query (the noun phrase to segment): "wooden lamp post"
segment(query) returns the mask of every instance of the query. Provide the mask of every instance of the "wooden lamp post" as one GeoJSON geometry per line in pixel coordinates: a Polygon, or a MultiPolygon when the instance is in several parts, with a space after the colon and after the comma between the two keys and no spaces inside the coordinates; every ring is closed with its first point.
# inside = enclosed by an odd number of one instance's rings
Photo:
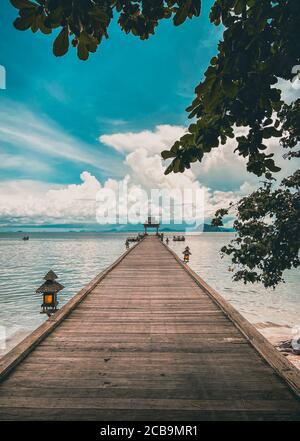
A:
{"type": "Polygon", "coordinates": [[[55,280],[58,278],[56,274],[51,270],[45,275],[44,279],[46,280],[35,292],[43,294],[43,300],[42,309],[41,313],[45,313],[49,316],[54,313],[58,310],[57,305],[58,307],[57,293],[65,287],[55,280]]]}
{"type": "Polygon", "coordinates": [[[184,263],[189,263],[190,256],[192,253],[190,252],[190,248],[187,246],[183,252],[184,256],[184,263]]]}

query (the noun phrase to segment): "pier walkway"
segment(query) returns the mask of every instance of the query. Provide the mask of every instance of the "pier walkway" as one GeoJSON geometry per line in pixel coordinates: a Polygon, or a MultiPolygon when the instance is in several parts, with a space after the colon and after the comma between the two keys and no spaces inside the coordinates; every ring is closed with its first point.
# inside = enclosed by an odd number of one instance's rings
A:
{"type": "Polygon", "coordinates": [[[154,236],[149,236],[123,256],[105,272],[96,278],[56,314],[0,361],[0,420],[96,420],[100,421],[127,420],[171,420],[175,421],[226,420],[300,420],[300,400],[295,392],[299,386],[299,372],[280,354],[242,317],[215,292],[190,270],[185,268],[171,251],[154,236]]]}

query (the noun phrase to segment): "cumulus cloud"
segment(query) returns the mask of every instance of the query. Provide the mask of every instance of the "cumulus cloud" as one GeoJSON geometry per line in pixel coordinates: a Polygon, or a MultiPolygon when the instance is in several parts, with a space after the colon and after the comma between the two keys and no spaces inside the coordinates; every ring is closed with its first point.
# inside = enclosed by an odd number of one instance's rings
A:
{"type": "Polygon", "coordinates": [[[138,132],[127,132],[108,135],[103,135],[99,137],[100,142],[109,146],[122,153],[127,153],[135,151],[137,149],[142,148],[152,153],[159,153],[164,149],[171,145],[185,133],[186,129],[181,126],[159,125],[155,127],[154,131],[146,130],[138,132]]]}
{"type": "MultiPolygon", "coordinates": [[[[235,152],[237,145],[236,139],[229,139],[225,145],[215,149],[205,156],[202,162],[194,164],[191,169],[182,174],[172,174],[165,176],[164,172],[166,164],[162,161],[160,154],[163,149],[170,148],[173,144],[185,131],[184,127],[167,125],[155,126],[154,131],[146,130],[134,133],[130,132],[117,133],[112,135],[104,135],[100,137],[100,141],[123,153],[131,177],[133,181],[140,184],[146,189],[157,188],[161,189],[184,188],[202,189],[205,194],[205,216],[210,217],[219,208],[226,205],[229,201],[235,202],[242,196],[254,191],[260,184],[260,179],[247,171],[246,164],[247,160],[235,152]]],[[[266,139],[267,153],[274,153],[275,163],[283,169],[277,175],[278,181],[294,172],[296,166],[295,161],[287,161],[283,159],[283,150],[276,138],[266,139]]],[[[235,128],[235,137],[247,135],[249,128],[235,128]]]]}
{"type": "Polygon", "coordinates": [[[79,184],[74,184],[63,186],[28,180],[12,181],[5,181],[0,184],[0,220],[2,224],[23,223],[33,223],[58,222],[66,223],[81,222],[95,222],[95,200],[97,191],[101,188],[100,182],[88,172],[83,172],[80,177],[82,182],[79,184]]]}
{"type": "MultiPolygon", "coordinates": [[[[234,139],[228,139],[226,145],[213,149],[210,153],[205,155],[202,162],[194,164],[192,169],[199,180],[205,185],[215,190],[220,189],[224,191],[236,191],[247,181],[254,188],[260,183],[260,179],[255,174],[247,172],[247,159],[239,155],[235,150],[238,142],[234,139]]],[[[279,182],[284,178],[292,174],[299,165],[296,161],[291,161],[285,160],[283,156],[285,152],[279,142],[277,138],[271,138],[264,141],[264,143],[267,147],[265,154],[273,153],[276,165],[282,169],[275,175],[279,182]]],[[[235,137],[245,135],[249,132],[247,128],[235,128],[235,137]]]]}
{"type": "MultiPolygon", "coordinates": [[[[229,140],[226,146],[222,146],[206,155],[201,163],[193,164],[192,170],[188,170],[183,174],[171,174],[166,177],[164,173],[166,165],[162,160],[160,154],[162,150],[170,148],[187,130],[181,126],[159,125],[152,131],[148,130],[144,130],[140,132],[124,132],[100,136],[99,140],[109,146],[122,153],[125,157],[125,162],[134,178],[137,181],[147,188],[155,185],[159,187],[166,186],[167,188],[177,186],[178,187],[190,186],[192,182],[200,181],[202,185],[215,190],[220,190],[229,191],[234,190],[238,191],[241,185],[247,180],[254,183],[256,179],[254,176],[250,178],[246,168],[246,160],[234,152],[236,145],[236,140],[229,140]]],[[[236,135],[239,136],[248,133],[247,129],[240,128],[236,130],[236,135]]]]}
{"type": "MultiPolygon", "coordinates": [[[[165,165],[160,155],[163,149],[170,148],[177,139],[186,132],[183,126],[159,125],[152,131],[146,130],[139,132],[126,132],[101,136],[100,141],[124,154],[125,162],[128,167],[130,176],[130,182],[140,185],[146,190],[157,189],[182,189],[202,190],[204,197],[205,218],[211,217],[215,211],[231,201],[236,202],[244,192],[248,175],[246,171],[240,176],[241,170],[245,170],[245,161],[231,151],[229,146],[225,149],[216,149],[211,156],[207,154],[207,159],[200,165],[182,173],[164,175],[165,165]]],[[[252,184],[248,182],[248,188],[252,184]]]]}
{"type": "MultiPolygon", "coordinates": [[[[152,131],[146,130],[136,133],[130,132],[118,133],[111,135],[102,135],[98,140],[123,154],[124,164],[127,173],[120,181],[112,177],[101,182],[87,170],[81,174],[81,183],[64,186],[53,185],[30,181],[11,181],[0,184],[0,218],[3,224],[8,219],[14,222],[27,223],[33,221],[37,223],[50,222],[70,223],[85,222],[94,223],[96,219],[96,199],[98,191],[102,189],[109,189],[117,191],[121,183],[127,186],[130,194],[129,203],[133,208],[141,190],[149,191],[155,189],[162,190],[187,189],[202,191],[204,202],[204,214],[205,220],[211,218],[216,210],[238,200],[242,196],[248,194],[258,186],[259,180],[246,171],[245,160],[233,152],[237,142],[230,140],[227,145],[212,151],[201,164],[196,165],[182,174],[164,175],[165,166],[160,155],[162,149],[171,147],[175,140],[184,133],[184,128],[180,126],[160,125],[152,131]]],[[[283,161],[277,139],[270,139],[268,149],[275,152],[284,165],[286,174],[293,161],[283,161]]],[[[235,133],[240,134],[245,133],[247,129],[240,129],[235,133]]]]}
{"type": "MultiPolygon", "coordinates": [[[[95,223],[97,205],[96,201],[99,190],[106,189],[118,191],[120,184],[126,185],[128,189],[128,207],[131,211],[139,198],[140,190],[167,189],[171,190],[178,189],[185,189],[202,190],[204,199],[205,218],[209,217],[226,202],[237,199],[238,195],[232,192],[213,192],[199,183],[192,173],[175,177],[175,175],[164,176],[162,165],[158,162],[159,157],[154,158],[148,157],[144,150],[144,153],[139,152],[140,170],[132,168],[132,175],[126,175],[122,181],[109,179],[102,183],[94,176],[86,171],[81,174],[81,183],[64,186],[33,181],[9,181],[0,183],[0,225],[23,224],[64,223],[95,223]],[[151,164],[156,173],[144,186],[141,180],[143,167],[147,167],[151,164]]],[[[148,206],[147,202],[141,207],[146,216],[148,206]]],[[[161,213],[158,206],[154,206],[156,214],[161,213]]],[[[135,162],[132,155],[129,160],[135,162]]]]}
{"type": "Polygon", "coordinates": [[[285,80],[281,79],[278,79],[278,83],[273,87],[280,89],[282,92],[282,99],[288,104],[289,104],[299,98],[300,98],[300,81],[296,79],[297,83],[295,88],[295,86],[292,81],[285,80]]]}

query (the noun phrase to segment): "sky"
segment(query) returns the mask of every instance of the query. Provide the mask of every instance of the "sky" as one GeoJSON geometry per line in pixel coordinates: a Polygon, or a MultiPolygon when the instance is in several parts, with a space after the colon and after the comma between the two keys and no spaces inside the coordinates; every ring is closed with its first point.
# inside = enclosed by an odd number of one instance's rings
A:
{"type": "MultiPolygon", "coordinates": [[[[257,184],[257,179],[246,172],[243,159],[233,153],[234,141],[215,151],[185,174],[164,176],[164,166],[159,153],[170,146],[183,134],[189,123],[185,109],[192,101],[195,87],[202,79],[210,59],[216,52],[218,42],[222,37],[222,29],[210,24],[208,18],[211,1],[206,1],[200,18],[195,18],[178,27],[174,27],[171,21],[162,22],[154,35],[147,42],[123,33],[115,21],[109,29],[109,40],[104,40],[97,52],[85,62],[78,60],[72,48],[65,57],[57,58],[52,55],[53,36],[16,31],[12,23],[18,12],[7,2],[0,2],[0,64],[6,68],[7,88],[0,91],[0,228],[21,224],[95,222],[95,195],[100,188],[115,188],[117,183],[126,180],[132,188],[201,188],[205,195],[205,218],[209,219],[216,209],[250,192],[257,184]]],[[[290,85],[283,84],[286,94],[293,94],[290,85]]],[[[276,141],[271,141],[271,148],[277,149],[276,141]]]]}

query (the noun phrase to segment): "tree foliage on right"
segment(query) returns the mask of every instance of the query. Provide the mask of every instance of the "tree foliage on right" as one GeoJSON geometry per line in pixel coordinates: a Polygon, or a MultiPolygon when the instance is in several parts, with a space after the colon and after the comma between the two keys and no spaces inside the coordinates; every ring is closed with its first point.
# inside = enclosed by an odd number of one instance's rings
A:
{"type": "Polygon", "coordinates": [[[231,256],[235,269],[234,280],[263,283],[265,287],[274,287],[283,280],[283,271],[299,266],[300,220],[299,170],[278,184],[276,174],[280,169],[274,162],[274,153],[267,151],[266,141],[276,137],[286,160],[299,161],[300,121],[300,99],[289,105],[282,100],[281,91],[277,86],[278,79],[297,81],[296,74],[300,59],[300,1],[294,0],[216,0],[212,8],[210,18],[215,25],[223,24],[225,29],[223,39],[219,44],[217,56],[213,57],[203,80],[195,89],[196,97],[188,110],[192,122],[187,133],[168,150],[162,152],[163,159],[171,160],[165,174],[182,172],[214,149],[227,143],[228,138],[236,138],[237,146],[235,152],[246,159],[248,171],[264,179],[263,186],[234,206],[227,207],[217,212],[212,225],[223,226],[223,219],[231,210],[236,217],[234,224],[237,234],[230,245],[223,247],[222,253],[231,256]],[[235,137],[235,127],[248,129],[248,135],[235,137]]]}
{"type": "MultiPolygon", "coordinates": [[[[274,287],[283,281],[283,272],[288,269],[295,268],[300,265],[299,253],[300,241],[300,169],[282,181],[279,186],[274,178],[269,176],[262,187],[248,196],[240,200],[236,206],[232,205],[225,209],[218,210],[212,225],[219,226],[224,225],[222,220],[233,208],[236,216],[234,227],[237,232],[237,236],[231,244],[222,248],[222,253],[232,256],[232,261],[238,268],[234,275],[234,280],[241,280],[245,282],[262,282],[265,287],[274,287]]],[[[286,160],[300,157],[300,150],[295,148],[300,140],[300,98],[290,105],[284,105],[278,116],[281,122],[282,134],[280,142],[283,148],[289,149],[285,156],[286,160]]]]}

